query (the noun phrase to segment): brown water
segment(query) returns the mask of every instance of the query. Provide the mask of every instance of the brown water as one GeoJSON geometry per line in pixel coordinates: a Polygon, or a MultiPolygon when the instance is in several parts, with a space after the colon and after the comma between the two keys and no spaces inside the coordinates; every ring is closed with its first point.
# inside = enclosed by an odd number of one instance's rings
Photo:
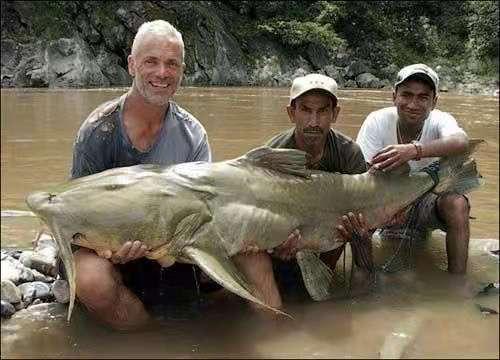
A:
{"type": "MultiPolygon", "coordinates": [[[[404,357],[499,357],[498,316],[482,316],[475,306],[476,299],[462,293],[454,278],[441,270],[444,265],[442,234],[434,234],[439,249],[422,256],[422,265],[417,271],[386,276],[375,293],[349,300],[314,303],[290,303],[287,309],[296,319],[292,321],[267,321],[255,316],[238,300],[231,297],[169,318],[164,330],[151,333],[122,334],[108,331],[87,318],[83,312],[77,310],[70,325],[65,324],[61,316],[45,319],[21,318],[2,322],[2,357],[174,357],[377,357],[385,341],[411,340],[404,357]]],[[[31,191],[65,180],[69,172],[72,142],[80,123],[99,104],[123,93],[124,89],[86,90],[1,90],[1,246],[29,247],[38,227],[38,221],[26,213],[25,196],[31,191]]],[[[199,119],[208,132],[215,160],[223,160],[235,157],[264,142],[273,134],[290,126],[286,113],[287,89],[265,88],[182,88],[175,100],[199,119]]],[[[475,155],[486,184],[470,195],[472,207],[471,236],[471,276],[478,281],[498,281],[498,261],[485,255],[484,248],[498,248],[499,228],[498,166],[499,112],[498,97],[441,95],[439,109],[452,113],[471,137],[483,138],[488,142],[475,155]]],[[[354,138],[363,119],[371,111],[391,104],[389,91],[340,91],[341,113],[335,128],[354,138]]],[[[485,301],[498,310],[498,295],[485,301]]]]}

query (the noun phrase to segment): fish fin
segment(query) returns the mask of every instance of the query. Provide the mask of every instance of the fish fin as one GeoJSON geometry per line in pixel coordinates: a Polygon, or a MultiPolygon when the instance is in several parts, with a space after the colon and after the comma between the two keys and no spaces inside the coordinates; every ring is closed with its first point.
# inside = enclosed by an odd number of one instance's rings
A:
{"type": "MultiPolygon", "coordinates": [[[[452,191],[461,194],[467,193],[473,189],[479,187],[484,182],[481,175],[477,169],[475,159],[469,158],[463,163],[463,157],[456,158],[452,157],[450,158],[446,158],[439,162],[439,167],[438,174],[439,182],[433,190],[436,194],[452,191]]],[[[433,164],[427,168],[427,169],[431,168],[433,164]]]]}
{"type": "Polygon", "coordinates": [[[296,257],[298,264],[301,270],[302,276],[306,289],[313,300],[318,301],[326,300],[333,297],[333,272],[319,257],[315,252],[308,250],[302,250],[296,253],[296,257]]]}
{"type": "Polygon", "coordinates": [[[224,256],[219,256],[207,249],[202,249],[188,246],[183,249],[183,254],[196,264],[208,275],[215,281],[232,292],[248,300],[256,303],[268,309],[291,318],[290,315],[266,304],[262,301],[251,294],[251,287],[240,272],[229,258],[224,256]]]}
{"type": "Polygon", "coordinates": [[[65,273],[69,286],[70,297],[67,318],[68,323],[71,318],[72,312],[74,305],[76,294],[76,285],[75,281],[76,273],[75,264],[73,254],[71,247],[71,241],[65,241],[57,226],[49,226],[55,239],[58,246],[59,256],[63,263],[65,273]]]}
{"type": "Polygon", "coordinates": [[[298,176],[306,178],[310,178],[311,174],[310,170],[306,169],[306,160],[309,155],[303,151],[295,149],[276,149],[268,147],[259,147],[248,152],[243,156],[235,160],[251,162],[253,165],[270,169],[284,173],[298,176]]]}

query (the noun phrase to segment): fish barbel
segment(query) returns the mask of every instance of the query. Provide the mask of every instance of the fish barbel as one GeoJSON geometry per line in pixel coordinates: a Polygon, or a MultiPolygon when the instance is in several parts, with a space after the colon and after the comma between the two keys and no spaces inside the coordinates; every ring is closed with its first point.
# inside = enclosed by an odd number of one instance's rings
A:
{"type": "Polygon", "coordinates": [[[274,248],[283,243],[294,229],[299,229],[305,245],[297,254],[306,286],[314,299],[328,298],[329,278],[314,279],[305,274],[315,274],[323,264],[317,254],[342,246],[344,242],[335,236],[334,228],[339,217],[349,212],[362,212],[370,228],[377,228],[431,189],[436,192],[451,191],[464,192],[478,186],[479,182],[474,160],[468,157],[442,162],[438,173],[439,183],[427,172],[407,173],[383,172],[346,175],[305,169],[306,153],[291,149],[273,149],[264,147],[255,149],[236,159],[212,163],[200,162],[186,163],[165,167],[153,165],[140,165],[112,169],[66,182],[47,192],[34,192],[27,197],[27,204],[50,228],[58,244],[70,287],[69,321],[75,297],[75,270],[71,244],[98,250],[110,249],[116,252],[125,242],[139,240],[151,249],[147,256],[166,267],[176,261],[196,264],[208,275],[227,289],[242,297],[278,312],[253,295],[245,278],[231,260],[231,256],[243,252],[249,247],[265,250],[274,248]]]}

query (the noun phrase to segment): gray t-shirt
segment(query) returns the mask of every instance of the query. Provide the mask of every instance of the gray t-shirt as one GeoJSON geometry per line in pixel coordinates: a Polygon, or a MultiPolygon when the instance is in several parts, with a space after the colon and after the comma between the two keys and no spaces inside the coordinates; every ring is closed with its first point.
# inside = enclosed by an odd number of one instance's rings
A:
{"type": "Polygon", "coordinates": [[[156,142],[146,151],[140,151],[133,146],[127,135],[123,125],[122,110],[126,94],[101,105],[90,114],[80,127],[73,148],[73,162],[71,172],[71,178],[76,178],[100,172],[107,169],[140,164],[149,164],[170,165],[187,162],[198,161],[211,161],[211,152],[206,131],[200,122],[192,115],[171,101],[156,142]]]}

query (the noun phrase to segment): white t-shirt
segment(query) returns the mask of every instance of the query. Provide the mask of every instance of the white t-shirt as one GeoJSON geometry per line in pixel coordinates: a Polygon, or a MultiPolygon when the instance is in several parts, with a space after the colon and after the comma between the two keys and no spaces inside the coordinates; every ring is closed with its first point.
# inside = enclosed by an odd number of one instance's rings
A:
{"type": "MultiPolygon", "coordinates": [[[[360,147],[367,162],[371,161],[374,155],[383,148],[390,145],[398,144],[397,135],[397,126],[398,116],[396,107],[388,107],[370,113],[365,120],[360,129],[356,141],[360,147]]],[[[451,114],[436,109],[431,111],[423,126],[420,143],[424,144],[437,139],[456,134],[462,134],[466,135],[465,131],[459,126],[456,120],[451,114]]],[[[424,158],[418,161],[408,161],[412,170],[417,170],[427,166],[439,158],[424,158]]]]}

